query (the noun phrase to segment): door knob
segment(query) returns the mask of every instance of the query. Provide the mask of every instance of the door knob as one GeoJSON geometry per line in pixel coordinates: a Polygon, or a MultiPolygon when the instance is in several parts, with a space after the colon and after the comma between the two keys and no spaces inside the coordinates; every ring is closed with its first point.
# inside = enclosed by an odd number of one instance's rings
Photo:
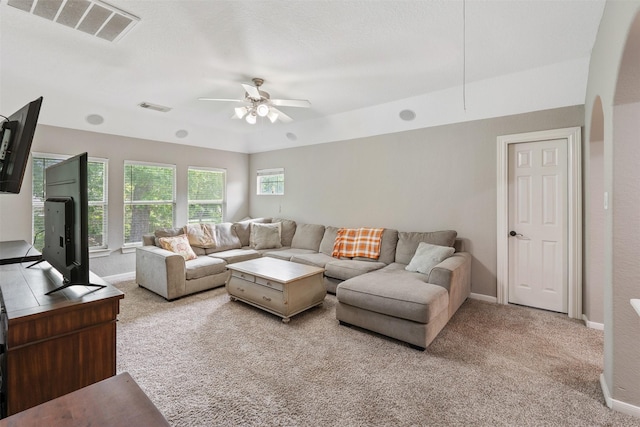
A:
{"type": "Polygon", "coordinates": [[[513,237],[518,236],[523,236],[522,234],[518,233],[514,232],[516,231],[511,231],[510,230],[509,235],[513,237]]]}

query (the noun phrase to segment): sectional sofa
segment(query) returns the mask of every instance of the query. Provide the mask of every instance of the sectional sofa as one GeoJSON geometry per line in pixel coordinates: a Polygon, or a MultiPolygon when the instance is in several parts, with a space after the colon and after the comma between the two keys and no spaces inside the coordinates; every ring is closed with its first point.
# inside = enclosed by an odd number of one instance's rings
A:
{"type": "Polygon", "coordinates": [[[195,259],[185,260],[184,256],[160,247],[160,239],[185,235],[185,227],[162,229],[143,237],[143,245],[136,250],[136,279],[138,284],[170,300],[207,289],[224,285],[229,277],[228,264],[264,256],[325,268],[324,282],[328,292],[337,294],[336,318],[344,325],[352,325],[404,341],[419,349],[427,347],[470,294],[471,255],[464,251],[461,241],[452,230],[429,232],[403,232],[387,228],[383,230],[377,259],[358,257],[349,258],[332,256],[338,227],[313,224],[298,224],[290,219],[272,218],[260,218],[231,223],[211,225],[209,229],[215,244],[202,247],[190,245],[195,255],[195,259]],[[277,227],[278,239],[263,238],[261,234],[263,229],[272,235],[277,227]],[[429,259],[427,270],[421,270],[420,265],[425,259],[429,259]],[[434,249],[440,258],[432,258],[434,249]]]}

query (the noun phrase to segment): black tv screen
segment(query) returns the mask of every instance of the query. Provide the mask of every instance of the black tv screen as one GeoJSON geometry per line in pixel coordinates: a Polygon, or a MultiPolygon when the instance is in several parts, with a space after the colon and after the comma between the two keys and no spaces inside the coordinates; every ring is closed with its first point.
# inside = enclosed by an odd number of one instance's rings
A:
{"type": "Polygon", "coordinates": [[[88,159],[88,153],[83,153],[51,166],[45,170],[45,209],[44,214],[45,232],[45,245],[42,251],[43,260],[46,261],[62,274],[66,285],[89,285],[88,204],[88,181],[87,177],[88,159]]]}
{"type": "Polygon", "coordinates": [[[19,193],[20,191],[32,143],[43,98],[39,97],[8,117],[7,120],[2,123],[0,143],[0,193],[19,193]]]}

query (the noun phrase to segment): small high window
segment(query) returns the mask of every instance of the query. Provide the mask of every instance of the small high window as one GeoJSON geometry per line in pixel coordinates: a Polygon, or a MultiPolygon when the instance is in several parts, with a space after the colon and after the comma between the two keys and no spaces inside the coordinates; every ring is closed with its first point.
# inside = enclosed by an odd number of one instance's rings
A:
{"type": "Polygon", "coordinates": [[[284,195],[284,168],[275,168],[271,169],[262,169],[257,171],[257,195],[284,195]]]}

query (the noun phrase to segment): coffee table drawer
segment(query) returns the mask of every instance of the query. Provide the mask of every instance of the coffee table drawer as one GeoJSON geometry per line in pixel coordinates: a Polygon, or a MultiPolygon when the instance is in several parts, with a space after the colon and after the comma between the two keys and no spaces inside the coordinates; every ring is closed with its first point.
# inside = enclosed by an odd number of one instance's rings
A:
{"type": "Polygon", "coordinates": [[[284,290],[284,285],[281,283],[271,280],[265,279],[261,277],[256,277],[255,280],[256,283],[277,290],[281,292],[284,290]]]}
{"type": "Polygon", "coordinates": [[[232,279],[228,284],[230,294],[237,296],[238,298],[243,299],[276,311],[281,312],[284,308],[284,296],[283,292],[270,288],[269,287],[235,279],[232,279]]]}
{"type": "Polygon", "coordinates": [[[232,272],[232,276],[251,282],[255,282],[257,278],[253,275],[243,272],[233,270],[232,272]]]}

